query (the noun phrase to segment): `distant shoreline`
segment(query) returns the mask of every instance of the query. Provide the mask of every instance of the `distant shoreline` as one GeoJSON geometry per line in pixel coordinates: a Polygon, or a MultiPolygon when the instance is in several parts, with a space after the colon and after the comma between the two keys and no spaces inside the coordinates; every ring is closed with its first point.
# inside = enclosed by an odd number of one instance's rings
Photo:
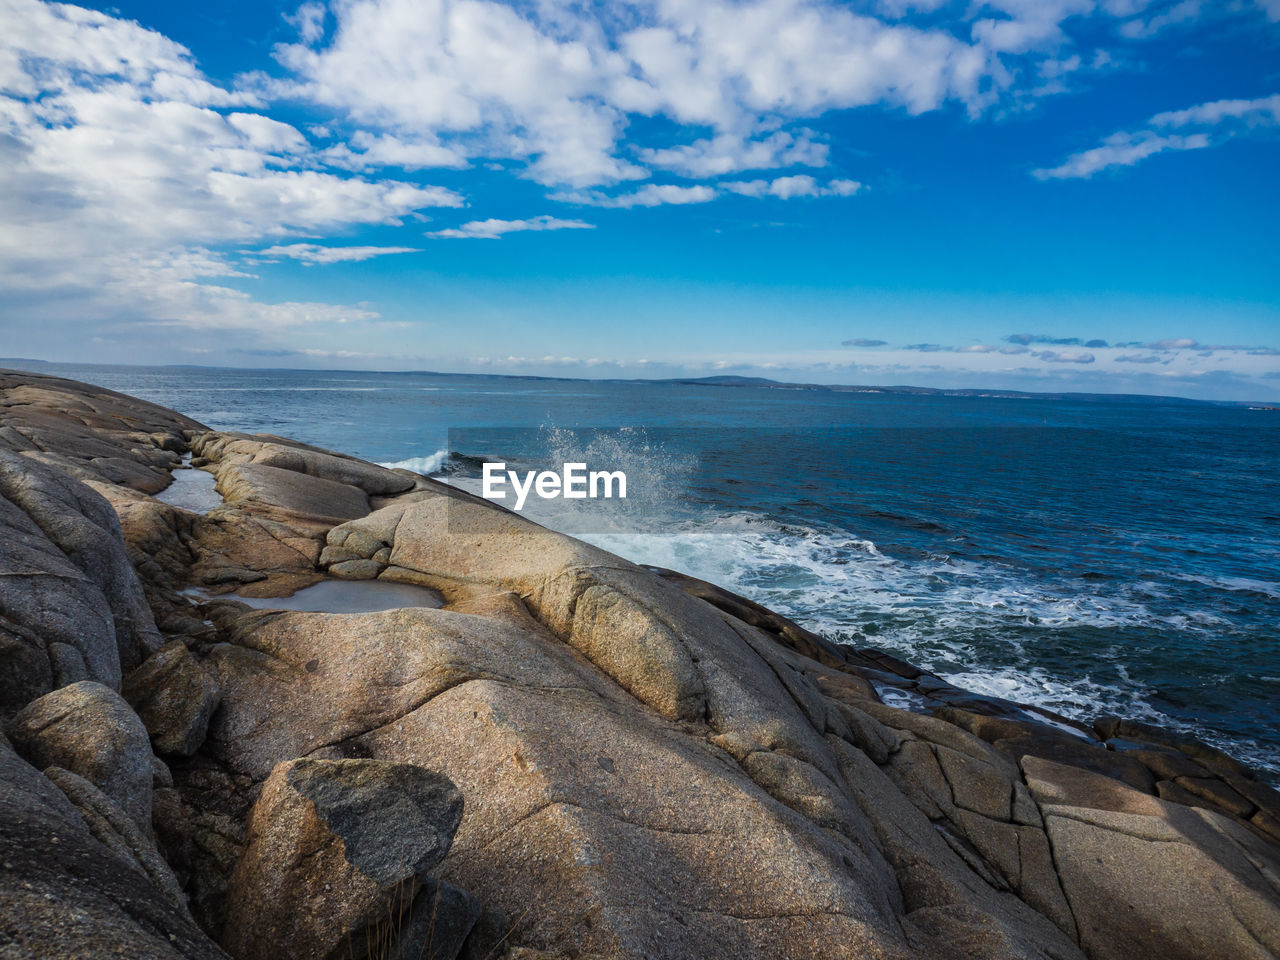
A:
{"type": "Polygon", "coordinates": [[[0,369],[29,370],[27,365],[154,369],[188,369],[254,372],[285,372],[319,374],[348,373],[393,376],[443,376],[463,378],[596,383],[669,384],[698,386],[812,391],[821,392],[1001,399],[1054,399],[1090,402],[1111,401],[1134,403],[1173,403],[1198,406],[1239,407],[1264,411],[1280,409],[1280,400],[1211,400],[1165,395],[1069,391],[1023,391],[1010,389],[929,387],[908,385],[840,384],[779,381],[761,377],[727,376],[650,378],[604,377],[600,378],[494,373],[472,373],[431,370],[374,370],[343,368],[239,367],[209,364],[115,364],[0,357],[0,369]]]}

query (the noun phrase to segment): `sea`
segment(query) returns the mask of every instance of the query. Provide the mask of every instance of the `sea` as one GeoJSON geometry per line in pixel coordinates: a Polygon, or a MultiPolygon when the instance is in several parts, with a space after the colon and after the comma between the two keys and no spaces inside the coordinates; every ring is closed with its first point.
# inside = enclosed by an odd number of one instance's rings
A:
{"type": "Polygon", "coordinates": [[[490,458],[530,467],[580,459],[628,474],[631,502],[626,526],[581,522],[569,501],[530,502],[526,513],[634,561],[678,569],[763,603],[837,643],[884,649],[969,690],[1044,706],[1083,720],[1115,713],[1193,734],[1255,765],[1273,782],[1280,782],[1280,411],[1155,398],[928,395],[677,382],[618,382],[434,374],[41,364],[30,369],[95,383],[176,409],[216,429],[277,434],[477,488],[478,463],[490,458]]]}

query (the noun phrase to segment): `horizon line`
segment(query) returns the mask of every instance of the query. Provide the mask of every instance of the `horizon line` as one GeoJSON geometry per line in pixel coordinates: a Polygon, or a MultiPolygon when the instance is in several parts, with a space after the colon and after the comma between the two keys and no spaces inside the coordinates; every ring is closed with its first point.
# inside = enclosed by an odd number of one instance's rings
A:
{"type": "MultiPolygon", "coordinates": [[[[1108,391],[1037,391],[1008,388],[960,387],[932,387],[908,384],[838,384],[776,380],[765,377],[730,374],[677,377],[607,377],[561,376],[538,374],[454,372],[427,369],[381,370],[334,367],[241,367],[218,364],[181,363],[132,364],[53,360],[34,358],[0,357],[0,365],[11,363],[111,368],[220,370],[244,372],[339,373],[387,375],[419,375],[596,383],[679,384],[739,388],[824,390],[834,392],[894,393],[907,395],[958,396],[995,399],[1007,398],[1100,398],[1171,402],[1220,406],[1259,408],[1280,408],[1280,400],[1243,399],[1217,400],[1162,394],[1129,393],[1108,391]]],[[[0,370],[34,373],[39,371],[0,366],[0,370]]]]}

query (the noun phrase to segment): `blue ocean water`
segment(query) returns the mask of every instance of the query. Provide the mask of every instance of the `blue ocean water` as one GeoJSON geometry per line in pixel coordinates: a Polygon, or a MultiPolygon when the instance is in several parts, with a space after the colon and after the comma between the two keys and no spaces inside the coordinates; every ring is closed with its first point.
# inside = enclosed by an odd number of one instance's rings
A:
{"type": "MultiPolygon", "coordinates": [[[[275,433],[374,460],[461,478],[471,455],[535,464],[579,457],[573,427],[619,427],[603,454],[652,494],[643,504],[653,515],[640,534],[597,530],[583,536],[632,560],[672,567],[751,596],[837,642],[879,646],[968,688],[1047,706],[1082,719],[1115,712],[1185,729],[1280,776],[1280,413],[1177,401],[929,396],[655,383],[594,382],[408,374],[49,365],[37,369],[92,382],[175,408],[215,428],[275,433]],[[449,431],[470,428],[486,449],[450,449],[449,431]]],[[[555,527],[566,517],[549,508],[534,516],[555,527]]]]}

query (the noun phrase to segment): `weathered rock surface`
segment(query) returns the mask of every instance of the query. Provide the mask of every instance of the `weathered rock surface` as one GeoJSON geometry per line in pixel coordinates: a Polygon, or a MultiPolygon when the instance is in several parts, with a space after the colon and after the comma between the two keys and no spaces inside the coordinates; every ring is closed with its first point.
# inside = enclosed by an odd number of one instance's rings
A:
{"type": "Polygon", "coordinates": [[[152,615],[123,543],[120,522],[109,503],[82,482],[25,454],[14,453],[0,444],[0,562],[6,575],[0,579],[0,664],[5,667],[0,684],[0,718],[32,698],[64,684],[89,678],[118,688],[122,670],[131,669],[161,644],[152,615]]]}
{"type": "Polygon", "coordinates": [[[82,813],[53,782],[19,757],[0,735],[0,927],[0,956],[17,960],[132,958],[139,960],[225,960],[225,956],[145,872],[132,855],[125,856],[96,839],[82,813]]]}
{"type": "MultiPolygon", "coordinates": [[[[977,958],[1262,957],[1280,954],[1280,798],[1248,769],[1199,742],[1130,721],[1104,718],[1094,729],[1035,708],[973,695],[887,654],[838,648],[771,611],[692,577],[639,567],[444,485],[275,437],[216,433],[161,409],[64,381],[0,373],[0,441],[14,477],[30,469],[46,490],[62,490],[53,471],[101,494],[122,520],[117,532],[81,494],[44,501],[120,538],[168,646],[148,632],[124,688],[170,766],[157,765],[142,735],[157,843],[201,926],[236,956],[397,957],[788,957],[977,958]],[[441,592],[445,606],[346,615],[255,610],[212,593],[277,596],[328,576],[421,584],[441,592]],[[225,503],[202,517],[150,498],[183,452],[217,474],[225,503]],[[438,788],[446,777],[466,800],[457,832],[422,811],[453,809],[438,788]]],[[[89,678],[119,686],[118,612],[106,599],[116,568],[77,564],[75,540],[59,539],[7,495],[0,502],[0,563],[47,599],[25,606],[0,576],[0,687],[12,714],[49,690],[89,678]]],[[[52,782],[24,765],[23,817],[69,816],[84,844],[128,869],[173,924],[185,924],[141,827],[132,835],[106,782],[59,761],[52,782]]],[[[67,935],[26,926],[59,950],[141,920],[96,912],[67,935]]],[[[111,903],[115,888],[93,873],[80,895],[111,903]]],[[[4,890],[38,869],[25,860],[4,890]]]]}
{"type": "Polygon", "coordinates": [[[403,927],[428,910],[457,909],[454,897],[441,899],[439,886],[426,890],[427,872],[446,855],[462,815],[463,798],[448,778],[417,766],[368,760],[301,760],[282,763],[271,772],[249,819],[246,848],[230,880],[223,944],[238,959],[364,957],[376,946],[399,941],[403,927]],[[415,903],[426,893],[428,902],[415,903]]]}
{"type": "Polygon", "coordinates": [[[182,640],[174,640],[151,656],[124,681],[123,694],[138,715],[150,735],[153,746],[158,753],[192,756],[204,741],[211,717],[221,699],[221,691],[210,673],[200,665],[182,640]]]}
{"type": "Polygon", "coordinates": [[[92,681],[83,681],[54,691],[32,702],[16,716],[6,729],[15,748],[37,768],[59,767],[78,775],[102,791],[129,816],[137,828],[147,834],[151,832],[153,756],[145,727],[124,699],[111,689],[92,681]]]}

